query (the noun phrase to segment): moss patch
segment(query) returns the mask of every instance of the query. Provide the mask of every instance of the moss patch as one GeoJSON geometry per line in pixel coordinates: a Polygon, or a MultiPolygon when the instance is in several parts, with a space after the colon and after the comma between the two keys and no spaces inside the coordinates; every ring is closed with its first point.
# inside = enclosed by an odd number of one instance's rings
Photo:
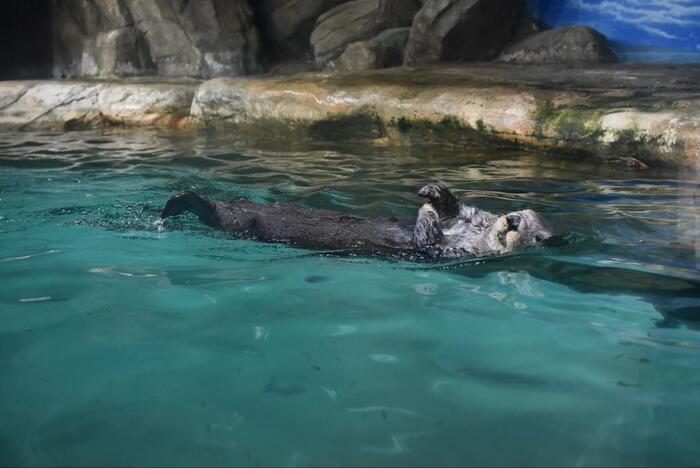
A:
{"type": "Polygon", "coordinates": [[[480,119],[477,123],[477,129],[454,116],[447,116],[438,121],[422,118],[408,118],[404,117],[393,119],[387,124],[387,128],[395,131],[394,136],[409,143],[439,143],[456,145],[468,147],[484,146],[495,147],[519,147],[518,143],[512,142],[490,133],[480,119]]]}
{"type": "Polygon", "coordinates": [[[546,107],[542,109],[537,121],[538,137],[553,136],[557,139],[566,142],[586,144],[598,144],[606,132],[600,126],[600,122],[605,112],[598,109],[575,107],[556,109],[546,107]]]}

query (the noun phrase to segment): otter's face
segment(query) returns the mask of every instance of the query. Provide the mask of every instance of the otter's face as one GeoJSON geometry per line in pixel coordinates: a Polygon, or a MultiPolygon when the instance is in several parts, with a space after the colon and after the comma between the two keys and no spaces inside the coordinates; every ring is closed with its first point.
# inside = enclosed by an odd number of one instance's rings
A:
{"type": "Polygon", "coordinates": [[[514,212],[512,212],[498,218],[491,231],[491,244],[495,246],[501,254],[510,252],[517,248],[537,246],[552,235],[551,229],[545,219],[530,209],[514,212]]]}

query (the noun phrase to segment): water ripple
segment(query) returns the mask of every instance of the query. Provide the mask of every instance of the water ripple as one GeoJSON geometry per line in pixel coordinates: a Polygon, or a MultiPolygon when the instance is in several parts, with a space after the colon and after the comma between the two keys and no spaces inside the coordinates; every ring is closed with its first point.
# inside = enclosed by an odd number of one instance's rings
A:
{"type": "Polygon", "coordinates": [[[62,252],[61,250],[53,249],[38,253],[14,257],[0,258],[0,263],[4,263],[11,262],[20,261],[42,256],[49,255],[62,252]]]}
{"type": "Polygon", "coordinates": [[[593,162],[519,152],[422,145],[383,148],[351,142],[241,140],[224,132],[177,133],[108,129],[87,132],[3,134],[0,140],[0,382],[4,402],[0,444],[12,464],[142,464],[151,460],[191,465],[374,464],[496,464],[569,465],[581,460],[607,465],[693,464],[698,458],[697,442],[700,305],[698,178],[695,174],[620,171],[593,162]],[[284,201],[367,216],[413,216],[421,203],[415,190],[432,179],[446,183],[467,202],[498,213],[527,208],[540,210],[562,236],[556,245],[501,257],[441,261],[410,253],[390,257],[331,251],[312,251],[246,240],[205,226],[191,215],[158,223],[162,203],[178,191],[193,190],[218,200],[246,197],[261,202],[284,201]]]}

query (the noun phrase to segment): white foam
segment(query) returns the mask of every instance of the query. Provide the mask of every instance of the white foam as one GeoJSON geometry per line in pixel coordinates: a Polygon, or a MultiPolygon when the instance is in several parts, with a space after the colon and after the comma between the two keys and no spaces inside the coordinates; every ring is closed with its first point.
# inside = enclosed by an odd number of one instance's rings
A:
{"type": "Polygon", "coordinates": [[[21,298],[20,297],[19,301],[24,303],[39,302],[47,301],[52,299],[52,296],[43,296],[39,297],[21,298]]]}

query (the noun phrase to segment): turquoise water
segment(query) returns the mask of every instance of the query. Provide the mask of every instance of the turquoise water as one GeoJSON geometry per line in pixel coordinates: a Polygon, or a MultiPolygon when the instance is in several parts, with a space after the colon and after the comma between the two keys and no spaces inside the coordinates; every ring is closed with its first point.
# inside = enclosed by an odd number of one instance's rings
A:
{"type": "Polygon", "coordinates": [[[518,152],[436,147],[386,148],[347,144],[245,142],[217,134],[129,133],[106,131],[57,134],[4,134],[0,138],[0,463],[4,465],[589,465],[696,464],[700,457],[700,302],[698,181],[688,174],[634,173],[518,152]],[[440,179],[477,206],[499,212],[531,207],[545,214],[560,233],[569,235],[569,246],[500,258],[435,264],[397,259],[353,257],[236,239],[185,217],[157,224],[158,210],[170,195],[188,188],[219,200],[244,196],[261,202],[288,201],[365,216],[411,215],[421,204],[414,191],[429,180],[440,179]]]}

